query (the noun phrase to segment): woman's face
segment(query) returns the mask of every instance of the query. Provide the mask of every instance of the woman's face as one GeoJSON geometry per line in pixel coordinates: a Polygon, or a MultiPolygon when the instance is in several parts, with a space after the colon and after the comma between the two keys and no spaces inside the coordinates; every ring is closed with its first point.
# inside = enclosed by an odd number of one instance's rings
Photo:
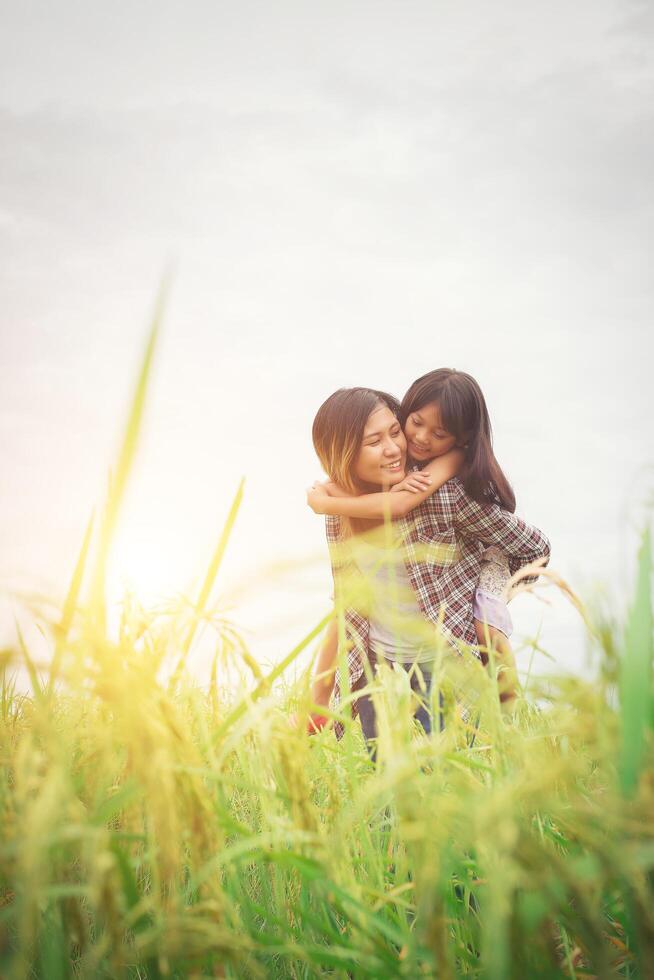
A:
{"type": "Polygon", "coordinates": [[[354,464],[354,475],[360,482],[377,486],[392,486],[405,478],[406,448],[406,441],[399,422],[387,406],[382,405],[372,411],[367,420],[360,448],[354,464]]]}
{"type": "Polygon", "coordinates": [[[457,444],[457,437],[446,430],[442,425],[440,413],[437,403],[432,402],[409,414],[405,424],[405,431],[409,454],[418,462],[425,462],[446,453],[457,444]]]}

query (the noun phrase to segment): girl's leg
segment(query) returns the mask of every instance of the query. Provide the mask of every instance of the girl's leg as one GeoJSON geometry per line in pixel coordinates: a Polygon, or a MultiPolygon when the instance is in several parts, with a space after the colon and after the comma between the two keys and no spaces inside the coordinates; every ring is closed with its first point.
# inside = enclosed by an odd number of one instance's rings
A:
{"type": "Polygon", "coordinates": [[[483,665],[488,664],[491,649],[498,672],[498,687],[504,710],[511,710],[519,685],[515,658],[508,638],[511,634],[512,628],[511,618],[506,605],[507,596],[506,592],[510,574],[508,559],[505,553],[496,547],[486,549],[482,558],[479,580],[473,603],[473,612],[475,619],[475,626],[483,665]]]}
{"type": "Polygon", "coordinates": [[[483,652],[482,661],[486,666],[489,662],[489,647],[492,652],[496,670],[499,695],[503,713],[512,715],[515,704],[515,700],[520,688],[516,662],[512,648],[508,639],[502,631],[484,622],[475,619],[475,625],[480,648],[483,652]]]}

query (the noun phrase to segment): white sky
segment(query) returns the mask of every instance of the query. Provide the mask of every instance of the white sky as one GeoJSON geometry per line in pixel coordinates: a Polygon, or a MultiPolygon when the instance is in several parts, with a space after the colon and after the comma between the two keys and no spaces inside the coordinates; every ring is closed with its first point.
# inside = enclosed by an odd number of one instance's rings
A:
{"type": "MultiPolygon", "coordinates": [[[[305,508],[303,488],[319,473],[310,442],[311,419],[322,400],[340,385],[362,384],[402,393],[413,379],[433,367],[454,366],[474,373],[486,393],[496,434],[496,453],[515,485],[519,512],[549,533],[554,567],[587,593],[601,580],[620,590],[631,574],[635,535],[651,479],[649,420],[651,354],[654,6],[613,0],[514,2],[182,2],[59,3],[0,3],[0,584],[6,589],[36,587],[60,596],[71,571],[90,511],[100,498],[119,437],[157,286],[171,257],[177,266],[142,442],[114,555],[113,582],[128,581],[147,599],[184,589],[204,571],[240,475],[247,476],[246,498],[225,570],[225,585],[247,580],[275,561],[318,557],[313,566],[295,566],[273,587],[269,574],[252,587],[257,600],[237,611],[261,660],[274,660],[314,624],[328,603],[329,579],[321,522],[305,508]]],[[[524,598],[512,609],[519,632],[533,631],[543,617],[543,639],[562,667],[582,668],[584,649],[575,619],[560,600],[547,610],[524,598]]],[[[12,641],[11,602],[0,605],[0,642],[12,641]]]]}

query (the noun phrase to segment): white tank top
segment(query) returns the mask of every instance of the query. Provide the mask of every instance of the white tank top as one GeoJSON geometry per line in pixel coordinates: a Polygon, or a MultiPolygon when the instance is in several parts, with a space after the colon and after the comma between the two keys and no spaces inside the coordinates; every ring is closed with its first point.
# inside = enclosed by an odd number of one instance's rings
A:
{"type": "Polygon", "coordinates": [[[424,663],[433,659],[435,651],[435,626],[422,614],[402,556],[402,549],[381,547],[371,543],[356,535],[352,540],[354,559],[368,586],[370,603],[369,614],[369,643],[374,652],[399,663],[424,663]]]}

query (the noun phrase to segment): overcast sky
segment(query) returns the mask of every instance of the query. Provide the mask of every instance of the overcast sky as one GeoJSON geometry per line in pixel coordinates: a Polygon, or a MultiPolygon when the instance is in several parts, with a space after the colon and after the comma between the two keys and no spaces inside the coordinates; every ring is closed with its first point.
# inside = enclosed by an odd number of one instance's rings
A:
{"type": "MultiPolygon", "coordinates": [[[[328,603],[329,581],[321,521],[305,509],[303,488],[320,473],[309,441],[312,418],[321,401],[338,386],[362,384],[402,393],[415,377],[434,367],[453,366],[475,374],[486,394],[496,434],[497,455],[515,485],[519,512],[545,530],[553,542],[553,566],[588,594],[601,581],[620,591],[631,575],[635,537],[651,482],[652,176],[654,169],[654,5],[613,0],[513,2],[176,2],[58,3],[0,3],[0,586],[63,592],[92,507],[100,500],[121,429],[157,288],[168,261],[176,268],[141,447],[112,562],[113,595],[128,581],[147,599],[185,589],[205,568],[240,475],[247,476],[246,497],[225,573],[225,587],[263,575],[237,610],[261,659],[273,660],[313,625],[328,603]],[[317,557],[270,583],[269,562],[317,557]]],[[[574,617],[558,599],[550,609],[524,598],[513,607],[519,632],[531,632],[543,619],[543,635],[562,666],[581,668],[584,649],[574,617]]],[[[5,598],[0,615],[0,640],[12,639],[11,604],[5,598]]]]}

